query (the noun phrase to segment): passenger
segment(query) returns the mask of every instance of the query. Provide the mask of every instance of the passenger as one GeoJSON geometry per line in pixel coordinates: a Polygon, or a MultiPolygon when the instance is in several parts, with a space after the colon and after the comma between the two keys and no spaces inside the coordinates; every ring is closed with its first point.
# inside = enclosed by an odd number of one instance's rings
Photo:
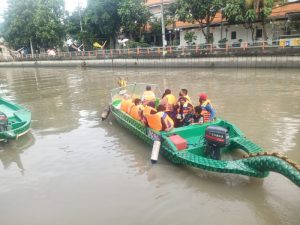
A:
{"type": "Polygon", "coordinates": [[[186,89],[181,89],[180,93],[179,94],[180,97],[184,97],[188,99],[186,100],[190,101],[188,102],[192,104],[192,103],[191,99],[188,94],[188,90],[186,89]]]}
{"type": "Polygon", "coordinates": [[[161,117],[161,121],[162,127],[162,131],[166,131],[167,132],[173,129],[174,127],[174,122],[172,118],[167,114],[165,106],[161,105],[159,105],[157,109],[159,115],[160,113],[161,117]]]}
{"type": "Polygon", "coordinates": [[[122,100],[121,101],[120,110],[122,110],[124,112],[128,113],[128,110],[132,103],[132,100],[131,100],[129,95],[124,95],[122,100]]]}
{"type": "Polygon", "coordinates": [[[206,94],[204,93],[200,93],[199,96],[199,106],[201,106],[202,110],[202,112],[204,123],[207,122],[213,121],[215,118],[215,110],[212,105],[210,100],[208,99],[206,94]]]}
{"type": "Polygon", "coordinates": [[[142,112],[143,108],[142,104],[141,99],[138,98],[134,100],[134,104],[130,107],[129,111],[129,115],[135,119],[137,120],[141,120],[142,118],[142,112]]]}
{"type": "Polygon", "coordinates": [[[202,110],[201,106],[196,106],[194,109],[194,114],[192,119],[192,123],[190,124],[203,124],[204,121],[203,120],[202,110]]]}
{"type": "Polygon", "coordinates": [[[127,86],[127,83],[128,77],[124,78],[120,77],[119,76],[117,82],[119,87],[123,88],[127,86]]]}
{"type": "Polygon", "coordinates": [[[156,112],[153,110],[151,110],[149,114],[145,114],[146,120],[147,118],[147,123],[149,127],[157,131],[169,131],[174,128],[174,123],[172,119],[166,114],[168,113],[163,112],[165,109],[166,108],[162,105],[161,104],[158,108],[158,110],[160,111],[156,112]]]}
{"type": "Polygon", "coordinates": [[[191,103],[184,97],[180,97],[178,101],[178,105],[176,106],[177,110],[176,124],[176,128],[177,127],[183,126],[185,116],[190,112],[193,107],[191,103]]]}
{"type": "Polygon", "coordinates": [[[151,86],[149,85],[146,86],[146,91],[144,91],[144,92],[141,99],[144,105],[147,105],[147,103],[153,101],[153,103],[156,99],[156,97],[154,93],[151,89],[151,86]]]}
{"type": "Polygon", "coordinates": [[[155,108],[155,103],[153,102],[148,102],[146,106],[143,109],[141,113],[142,122],[147,126],[148,126],[146,115],[153,114],[157,112],[157,110],[155,108]]]}
{"type": "Polygon", "coordinates": [[[186,113],[183,119],[182,124],[183,126],[187,126],[191,124],[193,121],[194,114],[194,110],[193,107],[188,107],[188,110],[187,115],[186,113]]]}
{"type": "Polygon", "coordinates": [[[172,94],[170,89],[166,89],[162,97],[160,104],[165,106],[166,110],[165,112],[173,119],[176,115],[176,111],[174,109],[177,103],[177,101],[176,97],[172,94]]]}

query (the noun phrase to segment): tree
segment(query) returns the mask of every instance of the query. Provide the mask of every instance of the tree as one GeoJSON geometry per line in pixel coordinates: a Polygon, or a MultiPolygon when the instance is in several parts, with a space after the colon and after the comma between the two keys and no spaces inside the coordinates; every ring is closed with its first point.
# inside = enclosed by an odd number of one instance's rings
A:
{"type": "Polygon", "coordinates": [[[197,38],[195,34],[195,32],[191,31],[190,32],[186,32],[184,36],[184,39],[188,45],[191,45],[196,44],[194,42],[197,38]]]}
{"type": "Polygon", "coordinates": [[[212,41],[210,30],[210,28],[211,24],[214,19],[217,12],[224,6],[226,1],[224,0],[177,0],[177,11],[178,17],[180,21],[194,23],[198,23],[199,26],[206,40],[206,43],[211,43],[212,41]]]}
{"type": "Polygon", "coordinates": [[[74,12],[65,19],[65,28],[67,36],[76,41],[77,41],[81,43],[77,45],[79,45],[83,44],[84,50],[92,50],[93,48],[93,44],[96,38],[94,32],[89,28],[93,25],[88,20],[87,14],[86,10],[83,10],[79,8],[77,8],[74,12]]]}
{"type": "Polygon", "coordinates": [[[5,40],[14,48],[18,48],[29,45],[29,43],[34,43],[35,49],[42,47],[45,48],[62,46],[62,40],[64,36],[64,31],[62,22],[64,15],[64,0],[58,0],[45,1],[41,0],[8,0],[8,7],[4,17],[5,21],[3,27],[5,40]]]}
{"type": "MultiPolygon", "coordinates": [[[[81,40],[80,37],[81,28],[80,27],[80,20],[79,11],[77,10],[76,9],[73,13],[67,16],[64,23],[65,23],[65,27],[67,35],[68,35],[74,40],[81,40]]],[[[82,26],[83,25],[84,28],[82,29],[86,29],[88,28],[84,27],[85,24],[83,22],[82,26]]]]}
{"type": "Polygon", "coordinates": [[[156,18],[158,17],[153,16],[150,21],[149,24],[151,28],[151,32],[154,38],[155,39],[153,41],[155,46],[157,43],[157,37],[162,35],[161,18],[156,18]]]}
{"type": "Polygon", "coordinates": [[[89,32],[94,35],[93,40],[101,39],[104,41],[108,40],[112,48],[114,47],[116,40],[120,27],[121,19],[118,13],[119,6],[120,2],[119,0],[97,0],[99,1],[92,0],[88,0],[86,11],[86,19],[88,27],[89,32]]]}
{"type": "Polygon", "coordinates": [[[49,1],[41,0],[37,0],[37,9],[34,14],[34,24],[36,29],[35,34],[37,38],[37,44],[45,49],[49,48],[58,47],[62,47],[63,39],[65,36],[64,27],[62,22],[65,15],[64,6],[64,0],[53,0],[49,1]]]}
{"type": "MultiPolygon", "coordinates": [[[[178,6],[176,2],[167,5],[165,12],[166,24],[167,26],[170,25],[172,26],[172,29],[174,33],[174,39],[177,40],[177,32],[175,31],[176,27],[176,23],[178,18],[177,14],[177,10],[178,6]]],[[[173,39],[172,42],[173,44],[173,39]]]]}
{"type": "Polygon", "coordinates": [[[11,47],[17,49],[24,46],[29,46],[30,40],[34,41],[36,40],[35,33],[35,26],[33,22],[34,20],[34,11],[37,7],[36,5],[36,1],[32,0],[25,0],[27,1],[19,0],[15,1],[11,0],[7,2],[8,4],[7,10],[4,15],[3,32],[4,37],[11,47]]]}
{"type": "Polygon", "coordinates": [[[131,40],[133,40],[138,37],[141,40],[141,36],[142,30],[150,19],[151,14],[148,8],[145,6],[144,1],[140,0],[122,0],[120,4],[120,8],[118,9],[118,13],[121,19],[121,24],[122,32],[129,36],[131,40]]]}
{"type": "Polygon", "coordinates": [[[229,22],[236,23],[240,23],[242,22],[246,28],[251,30],[252,34],[252,39],[254,42],[254,28],[253,24],[258,21],[261,21],[263,29],[263,39],[266,40],[268,39],[266,32],[265,26],[267,17],[271,14],[272,10],[273,2],[273,0],[228,0],[228,1],[224,9],[225,15],[229,22]]]}

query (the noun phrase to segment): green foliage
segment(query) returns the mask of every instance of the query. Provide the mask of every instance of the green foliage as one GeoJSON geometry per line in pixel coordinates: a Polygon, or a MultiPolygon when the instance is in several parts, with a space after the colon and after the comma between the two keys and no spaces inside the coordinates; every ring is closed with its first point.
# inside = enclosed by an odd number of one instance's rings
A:
{"type": "Polygon", "coordinates": [[[146,48],[151,46],[147,43],[143,42],[142,42],[128,41],[127,43],[127,47],[130,48],[146,48]]]}
{"type": "Polygon", "coordinates": [[[227,38],[222,38],[224,39],[220,39],[218,42],[218,43],[223,44],[227,42],[228,41],[227,38]]]}
{"type": "Polygon", "coordinates": [[[118,13],[118,10],[120,6],[120,0],[89,0],[87,6],[85,19],[87,28],[86,28],[89,33],[91,33],[95,41],[100,39],[104,41],[108,41],[112,42],[111,45],[114,45],[115,40],[117,36],[119,29],[120,29],[121,19],[118,13]]]}
{"type": "Polygon", "coordinates": [[[172,25],[174,30],[174,28],[175,28],[178,15],[177,17],[177,10],[179,6],[178,6],[176,2],[170,4],[165,7],[165,15],[166,25],[172,25]]]}
{"type": "Polygon", "coordinates": [[[28,46],[31,38],[35,48],[50,48],[62,46],[62,40],[64,36],[64,31],[62,22],[64,15],[64,0],[58,0],[44,1],[42,0],[8,0],[8,8],[5,14],[5,21],[3,27],[5,40],[9,43],[11,47],[16,48],[28,46]]]}
{"type": "Polygon", "coordinates": [[[264,28],[265,20],[271,13],[274,2],[273,0],[227,0],[227,4],[224,8],[224,12],[225,16],[229,22],[234,23],[239,23],[241,22],[245,24],[246,28],[250,28],[252,30],[252,34],[254,29],[252,24],[258,20],[261,20],[262,22],[263,27],[264,31],[264,36],[266,36],[266,33],[264,28]]]}
{"type": "Polygon", "coordinates": [[[191,31],[190,32],[186,32],[184,36],[184,39],[188,45],[191,45],[196,44],[194,42],[197,38],[195,34],[195,32],[191,31]]]}
{"type": "Polygon", "coordinates": [[[228,0],[226,5],[224,9],[224,14],[227,19],[230,23],[235,23],[244,22],[245,20],[246,7],[244,1],[245,0],[228,0]]]}
{"type": "Polygon", "coordinates": [[[151,15],[149,9],[144,5],[144,1],[140,0],[124,0],[120,2],[120,6],[118,10],[118,13],[121,19],[121,23],[122,31],[124,34],[129,35],[130,39],[136,39],[137,37],[141,37],[141,33],[142,29],[147,23],[149,20],[151,15]]]}
{"type": "Polygon", "coordinates": [[[198,23],[206,39],[207,44],[211,41],[210,34],[210,25],[213,20],[214,19],[217,12],[225,5],[225,1],[223,0],[177,0],[177,11],[178,19],[181,21],[185,22],[198,23]],[[204,29],[205,26],[208,29],[204,29]]]}
{"type": "MultiPolygon", "coordinates": [[[[80,40],[79,36],[80,36],[81,29],[80,28],[80,20],[79,11],[77,10],[72,13],[72,14],[67,16],[64,23],[65,23],[65,28],[67,35],[71,37],[74,40],[80,40]]],[[[86,23],[83,23],[83,31],[84,30],[87,28],[84,25],[86,23]]]]}
{"type": "Polygon", "coordinates": [[[151,32],[156,35],[161,35],[162,33],[161,18],[158,18],[153,16],[150,21],[149,24],[151,28],[151,32]]]}

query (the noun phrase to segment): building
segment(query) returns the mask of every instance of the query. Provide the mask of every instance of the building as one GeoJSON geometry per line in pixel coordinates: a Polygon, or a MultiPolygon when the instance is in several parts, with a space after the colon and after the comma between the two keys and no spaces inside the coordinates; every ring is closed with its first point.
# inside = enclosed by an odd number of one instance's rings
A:
{"type": "Polygon", "coordinates": [[[175,0],[145,0],[145,4],[149,9],[150,11],[154,16],[161,17],[161,8],[162,4],[165,6],[171,3],[175,2],[175,0]]]}
{"type": "MultiPolygon", "coordinates": [[[[251,30],[243,24],[230,24],[222,18],[221,13],[217,13],[211,25],[211,34],[213,38],[213,45],[218,46],[220,40],[226,38],[230,46],[239,46],[242,42],[246,42],[251,45],[259,45],[263,40],[263,31],[261,22],[254,23],[251,30]]],[[[292,26],[295,21],[300,21],[300,1],[290,0],[284,5],[276,5],[273,9],[271,14],[269,17],[265,26],[266,32],[268,39],[266,44],[272,45],[273,44],[279,44],[280,40],[285,35],[293,35],[297,38],[297,34],[300,34],[300,30],[296,29],[292,26]]],[[[178,42],[180,46],[186,46],[187,44],[184,38],[185,34],[192,31],[195,33],[196,39],[194,43],[198,45],[205,43],[205,38],[198,24],[185,23],[177,20],[175,27],[167,26],[166,39],[169,45],[176,43],[173,36],[178,37],[178,42]]],[[[169,4],[176,0],[145,0],[145,3],[153,14],[160,18],[161,15],[161,6],[169,4]]]]}

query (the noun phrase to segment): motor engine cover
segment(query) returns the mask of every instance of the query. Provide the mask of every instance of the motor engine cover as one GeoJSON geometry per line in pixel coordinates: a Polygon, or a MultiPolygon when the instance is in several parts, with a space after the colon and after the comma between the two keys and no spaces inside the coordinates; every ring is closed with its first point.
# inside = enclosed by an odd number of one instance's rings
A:
{"type": "Polygon", "coordinates": [[[209,126],[206,128],[205,135],[205,139],[208,145],[212,145],[218,147],[224,147],[228,145],[229,145],[229,133],[227,129],[219,126],[209,126]]]}

